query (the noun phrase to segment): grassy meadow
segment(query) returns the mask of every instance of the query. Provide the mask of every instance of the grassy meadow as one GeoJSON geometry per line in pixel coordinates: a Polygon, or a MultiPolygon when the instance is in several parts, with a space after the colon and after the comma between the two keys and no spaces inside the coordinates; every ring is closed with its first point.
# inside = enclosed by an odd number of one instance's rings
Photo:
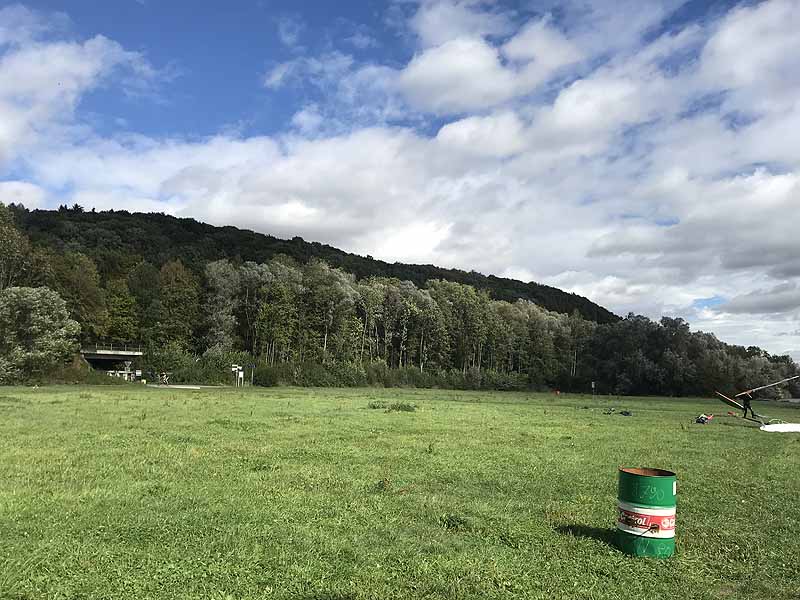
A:
{"type": "MultiPolygon", "coordinates": [[[[699,412],[725,413],[727,409],[715,400],[636,399],[434,390],[332,389],[204,389],[200,391],[122,387],[0,388],[0,598],[286,598],[338,600],[368,598],[649,598],[800,598],[800,434],[766,434],[742,419],[718,418],[706,427],[692,423],[699,412]],[[620,554],[611,544],[616,514],[616,470],[619,465],[667,468],[678,473],[677,554],[669,560],[637,559],[620,554]]],[[[756,411],[794,422],[800,421],[800,409],[754,403],[756,411]]]]}

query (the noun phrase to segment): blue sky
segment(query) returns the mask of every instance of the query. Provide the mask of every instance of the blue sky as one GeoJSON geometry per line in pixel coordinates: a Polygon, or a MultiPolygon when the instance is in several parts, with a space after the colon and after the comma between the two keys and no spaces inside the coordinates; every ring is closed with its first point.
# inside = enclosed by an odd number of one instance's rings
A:
{"type": "Polygon", "coordinates": [[[546,283],[588,296],[620,313],[680,315],[730,341],[800,355],[800,241],[797,212],[800,192],[800,76],[800,1],[788,0],[756,2],[657,0],[492,1],[488,0],[388,0],[381,2],[119,2],[0,2],[0,199],[37,208],[77,202],[87,207],[158,211],[290,237],[296,235],[389,260],[434,263],[546,283]]]}
{"type": "MultiPolygon", "coordinates": [[[[388,61],[411,52],[383,20],[378,3],[362,2],[343,3],[317,2],[298,11],[299,3],[287,1],[239,2],[130,2],[70,2],[66,10],[71,22],[69,28],[79,39],[101,34],[132,50],[141,51],[154,66],[168,71],[172,79],[157,108],[144,103],[127,101],[113,90],[98,90],[85,99],[85,109],[108,119],[106,127],[114,127],[113,118],[122,115],[131,129],[150,135],[211,135],[240,122],[244,134],[271,134],[283,130],[303,96],[303,90],[267,94],[260,82],[267,65],[293,59],[305,48],[318,53],[337,44],[337,40],[365,29],[391,43],[368,48],[369,54],[388,61]],[[295,47],[287,46],[288,36],[296,36],[295,47]]],[[[64,2],[33,2],[25,5],[47,11],[65,11],[64,2]]],[[[351,44],[338,42],[350,51],[359,51],[351,44]]]]}
{"type": "MultiPolygon", "coordinates": [[[[299,2],[272,0],[221,3],[176,1],[164,2],[130,0],[118,2],[73,1],[27,2],[25,6],[47,13],[63,13],[69,20],[62,25],[61,35],[85,40],[99,34],[118,42],[127,49],[142,52],[154,67],[164,70],[171,84],[160,95],[157,106],[130,99],[111,88],[99,88],[82,99],[82,110],[93,115],[97,129],[107,133],[127,128],[147,135],[209,136],[235,126],[244,135],[270,135],[282,132],[299,105],[320,93],[312,87],[300,85],[270,92],[263,89],[262,74],[269,66],[301,57],[339,50],[367,61],[402,66],[414,56],[415,42],[401,27],[402,19],[414,15],[414,3],[359,2],[299,2]]],[[[734,4],[729,0],[715,2],[699,0],[685,3],[645,34],[651,37],[692,22],[712,17],[734,4]]],[[[568,24],[573,17],[558,8],[532,2],[505,2],[495,8],[513,11],[512,19],[519,23],[548,14],[556,23],[568,24]]],[[[439,119],[431,118],[431,128],[441,124],[439,119]]]]}

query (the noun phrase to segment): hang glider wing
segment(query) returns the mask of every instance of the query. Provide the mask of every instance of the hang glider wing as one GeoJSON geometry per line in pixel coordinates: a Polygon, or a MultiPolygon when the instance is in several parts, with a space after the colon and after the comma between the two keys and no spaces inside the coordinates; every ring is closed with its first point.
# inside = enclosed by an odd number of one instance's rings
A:
{"type": "Polygon", "coordinates": [[[725,403],[739,410],[744,410],[744,408],[741,404],[734,400],[717,391],[716,394],[722,398],[725,403]]]}
{"type": "Polygon", "coordinates": [[[800,378],[800,375],[784,379],[780,381],[772,383],[762,386],[745,391],[741,392],[735,396],[737,398],[744,395],[750,395],[754,392],[765,389],[775,386],[800,378]]]}

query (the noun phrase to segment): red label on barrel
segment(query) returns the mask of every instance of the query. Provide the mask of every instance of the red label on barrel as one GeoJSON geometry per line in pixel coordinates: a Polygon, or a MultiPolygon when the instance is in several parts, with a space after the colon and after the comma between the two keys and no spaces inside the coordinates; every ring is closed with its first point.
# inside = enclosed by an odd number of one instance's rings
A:
{"type": "Polygon", "coordinates": [[[618,522],[626,526],[644,530],[656,529],[660,531],[675,530],[675,514],[667,515],[650,515],[619,508],[619,515],[618,522]]]}

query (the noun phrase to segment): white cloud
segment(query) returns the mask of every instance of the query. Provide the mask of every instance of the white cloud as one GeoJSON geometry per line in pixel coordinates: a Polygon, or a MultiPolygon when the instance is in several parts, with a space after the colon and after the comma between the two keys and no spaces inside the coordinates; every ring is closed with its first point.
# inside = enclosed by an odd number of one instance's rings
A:
{"type": "Polygon", "coordinates": [[[580,50],[560,32],[551,26],[548,19],[541,19],[527,24],[507,42],[502,46],[503,54],[512,60],[524,62],[533,61],[550,71],[565,65],[580,61],[583,56],[580,50]]]}
{"type": "Polygon", "coordinates": [[[629,80],[600,77],[596,78],[578,80],[563,90],[558,96],[549,115],[556,128],[566,130],[570,129],[586,132],[614,129],[626,123],[632,123],[640,120],[642,114],[638,95],[639,89],[636,83],[629,80]]]}
{"type": "Polygon", "coordinates": [[[800,71],[797,67],[797,58],[800,54],[800,4],[794,0],[773,0],[757,5],[735,9],[723,19],[703,50],[702,59],[702,73],[711,85],[734,91],[734,103],[738,108],[748,110],[774,110],[797,104],[797,90],[800,85],[800,71]]]}
{"type": "Polygon", "coordinates": [[[321,87],[325,87],[333,84],[350,71],[354,63],[353,57],[338,51],[333,51],[317,57],[303,57],[277,64],[266,72],[263,78],[264,86],[271,89],[276,89],[291,82],[296,83],[307,83],[321,87]]]}
{"type": "Polygon", "coordinates": [[[34,209],[43,207],[47,194],[46,190],[34,184],[24,181],[0,181],[0,202],[7,204],[11,203],[24,205],[27,209],[34,209]]]}
{"type": "Polygon", "coordinates": [[[499,12],[494,12],[489,8],[491,4],[473,0],[423,0],[410,22],[410,26],[417,34],[423,47],[435,47],[460,37],[480,37],[492,35],[503,35],[512,31],[512,24],[509,16],[499,12]]]}
{"type": "Polygon", "coordinates": [[[298,63],[294,61],[287,61],[275,65],[265,73],[262,80],[264,87],[271,89],[276,89],[282,86],[290,75],[298,63]]]}
{"type": "Polygon", "coordinates": [[[388,261],[425,262],[433,254],[437,252],[439,246],[449,235],[449,225],[435,222],[415,222],[389,231],[381,231],[376,235],[368,236],[356,250],[364,254],[374,254],[388,261]]]}
{"type": "Polygon", "coordinates": [[[355,48],[362,50],[378,46],[378,41],[373,37],[361,31],[357,31],[344,39],[355,48]]]}
{"type": "Polygon", "coordinates": [[[42,37],[45,33],[65,28],[69,22],[68,17],[61,13],[50,14],[46,19],[38,13],[20,4],[15,4],[0,8],[0,45],[29,43],[42,37]]]}
{"type": "MultiPolygon", "coordinates": [[[[58,128],[70,124],[79,101],[89,91],[101,85],[115,72],[122,74],[121,88],[135,94],[143,90],[160,75],[139,53],[127,51],[114,41],[99,35],[80,43],[67,41],[40,42],[35,39],[51,27],[44,17],[21,7],[0,10],[0,35],[13,42],[0,56],[0,163],[24,152],[39,140],[41,135],[58,136],[58,128]]],[[[63,17],[55,16],[55,25],[61,24],[63,17]]]]}
{"type": "Polygon", "coordinates": [[[291,120],[293,126],[297,128],[302,134],[310,135],[319,130],[325,118],[320,114],[319,109],[316,105],[309,105],[294,114],[291,120]]]}
{"type": "Polygon", "coordinates": [[[501,47],[496,47],[482,37],[464,33],[455,37],[449,37],[439,45],[430,47],[415,56],[400,74],[399,85],[411,104],[423,110],[440,114],[459,113],[490,108],[531,92],[547,80],[561,68],[578,62],[582,57],[580,50],[544,19],[530,22],[501,47]]]}
{"type": "Polygon", "coordinates": [[[756,314],[762,315],[767,314],[776,314],[800,312],[800,286],[794,282],[786,282],[769,289],[760,289],[744,294],[735,297],[720,307],[720,312],[756,314]]]}
{"type": "Polygon", "coordinates": [[[299,42],[301,35],[305,29],[305,25],[299,17],[295,16],[283,16],[277,20],[277,26],[278,36],[281,42],[287,47],[293,50],[303,49],[299,42]]]}
{"type": "Polygon", "coordinates": [[[570,36],[579,40],[581,49],[590,54],[607,54],[635,52],[642,48],[642,38],[669,17],[677,9],[684,4],[687,0],[649,0],[645,2],[638,0],[565,0],[544,0],[536,5],[538,9],[560,13],[570,36]]]}
{"type": "Polygon", "coordinates": [[[441,114],[458,113],[490,107],[511,99],[522,90],[530,90],[530,85],[521,85],[514,72],[501,64],[498,50],[479,38],[464,38],[450,40],[415,57],[400,75],[399,85],[411,103],[424,110],[441,114]]]}
{"type": "Polygon", "coordinates": [[[436,138],[445,149],[476,155],[480,157],[504,157],[520,152],[526,145],[525,125],[515,112],[508,111],[485,117],[474,116],[447,124],[440,129],[436,138]]]}
{"type": "Polygon", "coordinates": [[[367,63],[358,63],[353,56],[337,51],[332,51],[317,57],[302,57],[275,66],[265,74],[263,83],[269,90],[291,85],[306,92],[307,97],[312,94],[319,95],[319,102],[311,102],[314,106],[314,114],[306,113],[306,107],[294,115],[292,126],[305,127],[308,133],[319,133],[316,129],[332,134],[342,133],[362,125],[383,124],[393,119],[409,117],[405,104],[397,93],[397,71],[389,67],[367,63]],[[318,128],[310,126],[309,118],[313,119],[318,128]]]}

